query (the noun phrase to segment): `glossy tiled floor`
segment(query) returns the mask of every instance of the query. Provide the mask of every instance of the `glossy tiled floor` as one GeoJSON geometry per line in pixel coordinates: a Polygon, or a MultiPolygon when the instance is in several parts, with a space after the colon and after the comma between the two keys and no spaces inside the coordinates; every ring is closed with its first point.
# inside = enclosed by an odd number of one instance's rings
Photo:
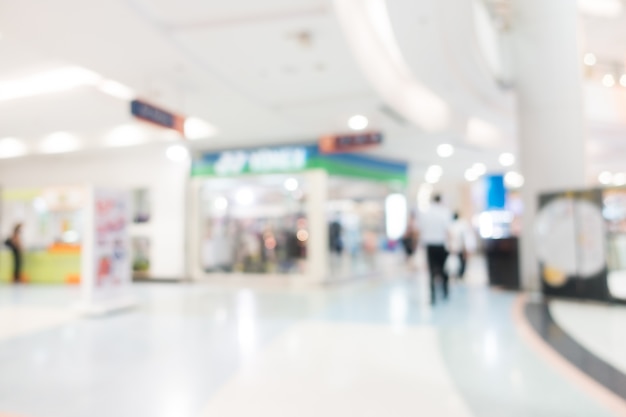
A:
{"type": "Polygon", "coordinates": [[[141,302],[137,309],[100,319],[81,319],[66,308],[76,296],[75,290],[64,288],[22,288],[0,287],[0,415],[31,417],[133,417],[348,416],[464,416],[602,417],[611,415],[607,407],[568,380],[527,345],[517,330],[511,313],[516,294],[490,291],[479,284],[454,286],[450,300],[430,308],[423,277],[400,277],[359,282],[328,288],[289,289],[233,286],[226,288],[207,285],[138,285],[135,289],[141,302]]]}

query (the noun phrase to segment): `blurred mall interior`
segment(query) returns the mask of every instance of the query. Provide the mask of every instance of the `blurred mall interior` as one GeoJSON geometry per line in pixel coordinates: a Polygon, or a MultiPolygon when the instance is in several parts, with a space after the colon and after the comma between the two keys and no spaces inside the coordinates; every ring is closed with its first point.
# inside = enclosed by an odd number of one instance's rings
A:
{"type": "Polygon", "coordinates": [[[583,417],[626,416],[626,0],[3,0],[0,9],[0,417],[193,417],[294,416],[583,417]]]}

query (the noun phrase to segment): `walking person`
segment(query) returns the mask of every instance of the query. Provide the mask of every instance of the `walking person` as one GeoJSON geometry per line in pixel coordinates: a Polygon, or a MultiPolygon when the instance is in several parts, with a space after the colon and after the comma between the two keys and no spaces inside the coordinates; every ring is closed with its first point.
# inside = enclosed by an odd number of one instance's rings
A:
{"type": "Polygon", "coordinates": [[[409,270],[414,270],[414,265],[413,258],[416,250],[419,238],[419,234],[417,229],[415,225],[415,219],[413,214],[409,220],[406,230],[401,240],[402,245],[405,252],[405,257],[407,266],[409,270]]]}
{"type": "MultiPolygon", "coordinates": [[[[453,222],[449,225],[448,246],[449,256],[453,256],[457,258],[458,265],[455,268],[454,274],[458,279],[462,279],[465,273],[467,261],[469,235],[470,233],[470,227],[460,216],[458,212],[455,212],[453,216],[453,222]]],[[[452,271],[448,271],[449,275],[452,271]]]]}
{"type": "Polygon", "coordinates": [[[442,204],[441,195],[437,194],[433,196],[431,207],[420,216],[420,237],[426,248],[428,267],[430,275],[431,303],[434,305],[436,300],[435,285],[437,276],[441,276],[443,289],[443,296],[447,300],[449,289],[449,277],[445,267],[446,260],[448,253],[446,248],[446,244],[448,239],[448,233],[452,218],[450,211],[442,204]]]}
{"type": "Polygon", "coordinates": [[[21,235],[22,225],[23,224],[19,223],[15,225],[11,236],[5,241],[5,245],[8,247],[12,254],[13,260],[13,283],[21,283],[22,257],[22,248],[21,235]]]}

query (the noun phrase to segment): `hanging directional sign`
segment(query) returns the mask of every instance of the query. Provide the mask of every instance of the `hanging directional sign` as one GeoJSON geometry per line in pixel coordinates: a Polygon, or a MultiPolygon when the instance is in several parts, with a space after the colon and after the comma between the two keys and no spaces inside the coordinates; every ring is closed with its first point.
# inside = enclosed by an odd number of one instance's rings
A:
{"type": "Polygon", "coordinates": [[[185,117],[165,110],[141,100],[133,100],[131,103],[131,112],[133,116],[147,122],[166,128],[175,130],[184,135],[184,127],[185,117]]]}
{"type": "Polygon", "coordinates": [[[322,153],[340,153],[351,152],[374,146],[380,145],[383,141],[383,135],[379,132],[366,132],[362,133],[337,135],[328,135],[321,138],[319,142],[319,148],[322,153]]]}

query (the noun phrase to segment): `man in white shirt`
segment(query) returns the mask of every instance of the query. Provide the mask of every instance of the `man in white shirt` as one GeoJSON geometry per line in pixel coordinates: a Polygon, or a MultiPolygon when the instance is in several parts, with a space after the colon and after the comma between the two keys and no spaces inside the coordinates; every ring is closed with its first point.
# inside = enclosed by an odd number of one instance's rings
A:
{"type": "Polygon", "coordinates": [[[432,204],[429,209],[421,214],[420,219],[420,236],[422,241],[426,248],[430,275],[431,303],[435,304],[435,280],[438,274],[442,277],[443,283],[443,292],[444,298],[448,298],[448,285],[449,277],[445,269],[445,264],[448,253],[446,249],[446,244],[448,237],[448,232],[452,219],[451,213],[441,202],[441,196],[437,194],[433,196],[432,204]]]}

